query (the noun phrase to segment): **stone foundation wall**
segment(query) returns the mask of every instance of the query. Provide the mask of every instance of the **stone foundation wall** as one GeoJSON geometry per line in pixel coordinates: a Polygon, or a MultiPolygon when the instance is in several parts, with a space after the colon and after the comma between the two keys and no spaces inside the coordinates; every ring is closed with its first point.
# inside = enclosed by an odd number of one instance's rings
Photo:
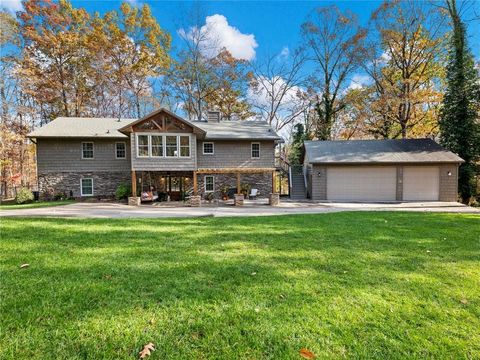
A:
{"type": "Polygon", "coordinates": [[[113,197],[118,186],[122,183],[131,184],[131,176],[130,172],[59,172],[55,173],[38,173],[38,180],[40,195],[43,199],[54,194],[63,193],[70,197],[70,193],[76,198],[81,196],[80,187],[81,185],[80,180],[83,178],[93,178],[93,197],[113,197]]]}
{"type": "MultiPolygon", "coordinates": [[[[225,185],[231,188],[236,188],[237,184],[237,174],[198,174],[198,190],[203,199],[205,196],[205,181],[204,183],[205,176],[214,176],[214,199],[220,199],[222,197],[220,189],[225,185]]],[[[259,190],[260,194],[259,195],[260,198],[268,198],[270,193],[272,192],[272,177],[271,173],[254,173],[252,174],[241,174],[241,184],[249,184],[251,188],[255,188],[259,190]]]]}

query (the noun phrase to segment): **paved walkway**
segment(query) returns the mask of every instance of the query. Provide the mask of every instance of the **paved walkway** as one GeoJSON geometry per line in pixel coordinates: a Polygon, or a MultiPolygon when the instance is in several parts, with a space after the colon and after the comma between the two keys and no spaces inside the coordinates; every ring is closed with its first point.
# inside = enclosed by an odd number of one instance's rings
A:
{"type": "Polygon", "coordinates": [[[282,200],[280,206],[276,207],[268,206],[264,200],[247,202],[244,207],[236,207],[229,205],[209,205],[199,208],[195,208],[184,206],[159,205],[155,206],[145,205],[134,207],[116,203],[76,203],[64,206],[16,210],[0,210],[0,216],[46,216],[69,217],[112,218],[153,218],[176,217],[191,217],[214,216],[218,217],[235,216],[257,216],[324,213],[344,211],[404,211],[473,213],[480,215],[480,209],[473,208],[457,203],[435,202],[383,203],[330,203],[302,202],[286,200],[282,200]]]}

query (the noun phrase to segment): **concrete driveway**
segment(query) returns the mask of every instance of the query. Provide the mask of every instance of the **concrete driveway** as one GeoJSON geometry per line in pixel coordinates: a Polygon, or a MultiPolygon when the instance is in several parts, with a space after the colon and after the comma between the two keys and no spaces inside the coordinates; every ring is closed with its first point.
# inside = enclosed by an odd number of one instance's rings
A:
{"type": "Polygon", "coordinates": [[[16,210],[0,210],[0,216],[45,216],[68,217],[109,218],[155,218],[178,217],[194,217],[215,216],[219,217],[236,216],[262,216],[296,214],[310,214],[349,211],[406,211],[429,212],[472,213],[480,215],[480,209],[473,208],[457,203],[435,202],[382,203],[323,203],[315,202],[282,200],[280,206],[274,207],[268,206],[264,200],[248,202],[242,207],[237,207],[226,205],[208,205],[198,208],[183,206],[160,205],[156,206],[146,205],[134,207],[116,203],[76,203],[64,206],[16,210]]]}

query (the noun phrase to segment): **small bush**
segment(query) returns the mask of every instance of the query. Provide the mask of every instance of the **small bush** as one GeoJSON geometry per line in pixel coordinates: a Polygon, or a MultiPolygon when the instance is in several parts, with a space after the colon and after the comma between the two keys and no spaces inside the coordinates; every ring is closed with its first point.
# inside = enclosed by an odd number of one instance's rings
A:
{"type": "Polygon", "coordinates": [[[17,192],[16,199],[16,203],[18,204],[22,204],[31,202],[34,200],[34,196],[32,192],[27,188],[22,188],[17,192]]]}
{"type": "Polygon", "coordinates": [[[127,198],[131,193],[131,188],[129,185],[125,184],[121,184],[117,187],[116,191],[115,196],[117,200],[122,200],[127,198]]]}
{"type": "Polygon", "coordinates": [[[57,193],[53,196],[53,199],[56,201],[62,201],[67,199],[67,197],[65,193],[59,192],[57,193]]]}

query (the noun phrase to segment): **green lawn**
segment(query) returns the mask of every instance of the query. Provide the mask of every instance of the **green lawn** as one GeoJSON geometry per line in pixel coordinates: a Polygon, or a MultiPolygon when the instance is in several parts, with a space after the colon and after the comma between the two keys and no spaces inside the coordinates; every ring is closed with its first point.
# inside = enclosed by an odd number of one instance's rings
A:
{"type": "Polygon", "coordinates": [[[61,201],[39,201],[30,203],[22,204],[18,204],[14,203],[10,204],[1,204],[0,206],[0,210],[5,210],[26,209],[37,208],[46,207],[50,207],[63,205],[67,205],[76,202],[73,200],[63,200],[61,201]]]}
{"type": "Polygon", "coordinates": [[[157,349],[149,359],[300,359],[299,350],[305,347],[316,354],[317,358],[438,359],[479,359],[480,353],[480,217],[474,215],[421,213],[346,212],[332,214],[245,218],[214,218],[143,220],[24,218],[1,218],[0,267],[0,359],[135,359],[143,345],[153,341],[157,349]]]}

